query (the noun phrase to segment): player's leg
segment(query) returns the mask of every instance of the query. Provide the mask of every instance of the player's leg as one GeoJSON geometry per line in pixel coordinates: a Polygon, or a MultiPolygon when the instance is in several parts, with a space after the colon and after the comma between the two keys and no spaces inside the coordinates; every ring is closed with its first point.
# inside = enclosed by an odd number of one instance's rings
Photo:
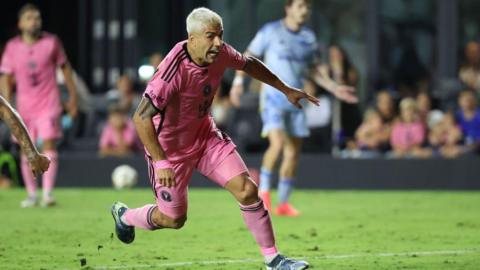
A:
{"type": "Polygon", "coordinates": [[[58,168],[58,160],[57,143],[57,139],[61,138],[62,132],[60,122],[60,114],[54,114],[38,117],[35,121],[35,125],[37,125],[39,136],[43,141],[42,148],[42,153],[50,159],[50,165],[48,170],[43,174],[42,179],[42,187],[43,193],[42,206],[51,206],[55,205],[55,200],[53,196],[53,190],[55,185],[58,168]]]}
{"type": "MultiPolygon", "coordinates": [[[[37,193],[36,195],[37,185],[36,180],[29,165],[27,158],[22,152],[20,160],[20,168],[22,176],[27,193],[27,198],[20,203],[22,208],[33,207],[38,204],[37,193]]],[[[37,131],[29,119],[22,116],[24,119],[25,124],[28,130],[33,142],[36,142],[37,135],[37,131]]]]}
{"type": "Polygon", "coordinates": [[[269,143],[268,147],[264,154],[260,173],[259,194],[268,210],[271,211],[271,206],[270,191],[274,168],[282,152],[285,134],[284,129],[284,121],[281,110],[278,110],[272,106],[268,106],[262,110],[262,119],[263,123],[262,136],[267,136],[269,143]]]}
{"type": "Polygon", "coordinates": [[[187,218],[188,198],[188,183],[192,173],[194,165],[193,162],[189,162],[174,164],[176,186],[170,188],[164,187],[155,182],[155,173],[151,160],[147,158],[149,178],[157,203],[155,204],[148,204],[138,208],[129,208],[124,204],[120,202],[115,202],[112,207],[112,214],[114,218],[117,237],[124,243],[131,243],[134,239],[135,235],[134,230],[135,227],[147,230],[155,230],[165,228],[180,229],[185,223],[187,218]]]}
{"type": "Polygon", "coordinates": [[[306,269],[309,263],[288,259],[278,253],[275,242],[274,233],[269,213],[265,208],[261,199],[258,195],[258,190],[256,185],[249,175],[246,166],[236,150],[231,151],[223,160],[211,158],[213,155],[218,156],[222,156],[221,150],[218,151],[210,151],[200,160],[198,168],[201,173],[209,172],[206,176],[225,188],[233,195],[239,204],[244,221],[259,246],[267,265],[267,269],[306,269]]]}
{"type": "Polygon", "coordinates": [[[27,198],[21,202],[21,207],[26,208],[36,206],[38,202],[36,191],[37,189],[37,185],[36,180],[30,168],[27,157],[23,154],[21,156],[21,161],[20,167],[22,176],[25,186],[27,193],[27,198]]]}
{"type": "Polygon", "coordinates": [[[43,143],[42,151],[44,155],[48,157],[50,161],[50,165],[47,171],[43,174],[42,179],[42,189],[43,193],[42,206],[52,206],[56,203],[52,193],[55,185],[56,177],[58,169],[58,154],[56,144],[56,139],[46,139],[43,143]]]}
{"type": "Polygon", "coordinates": [[[280,177],[278,185],[279,206],[276,209],[275,213],[279,215],[292,216],[298,216],[299,212],[289,204],[289,198],[292,191],[297,169],[299,157],[301,152],[303,138],[309,136],[309,131],[307,126],[305,114],[303,110],[289,111],[285,117],[286,121],[286,133],[283,150],[283,157],[280,169],[280,177]]]}
{"type": "Polygon", "coordinates": [[[302,138],[286,136],[284,145],[283,150],[283,157],[282,162],[280,168],[280,178],[278,184],[278,196],[279,206],[275,210],[276,215],[299,216],[299,212],[289,204],[289,200],[293,187],[294,182],[303,140],[302,138]]]}

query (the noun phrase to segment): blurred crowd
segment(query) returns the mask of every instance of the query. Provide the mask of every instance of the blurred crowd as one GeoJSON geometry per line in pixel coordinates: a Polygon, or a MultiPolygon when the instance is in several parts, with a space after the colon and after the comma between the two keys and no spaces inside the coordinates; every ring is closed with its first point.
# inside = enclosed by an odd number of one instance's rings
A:
{"type": "MultiPolygon", "coordinates": [[[[459,89],[453,89],[454,95],[444,96],[437,96],[422,76],[405,91],[405,87],[401,85],[385,87],[377,91],[372,91],[372,98],[360,106],[341,103],[333,98],[319,87],[306,84],[305,91],[320,98],[321,106],[307,105],[305,109],[311,134],[304,147],[304,151],[331,153],[343,158],[425,158],[436,157],[451,158],[477,154],[480,143],[480,113],[477,103],[480,92],[480,43],[471,40],[464,48],[464,60],[458,72],[459,89]]],[[[162,53],[154,53],[150,56],[148,66],[151,71],[147,77],[137,80],[126,74],[119,76],[115,86],[101,94],[91,94],[86,84],[77,74],[73,74],[79,93],[79,116],[73,121],[66,113],[62,120],[65,135],[61,143],[64,150],[97,152],[100,157],[114,156],[119,157],[142,153],[142,148],[134,128],[131,118],[140,100],[146,84],[163,58],[162,53]]],[[[220,128],[232,136],[241,151],[263,151],[267,142],[260,137],[261,121],[258,112],[259,105],[258,96],[262,86],[255,80],[247,81],[249,91],[243,95],[239,104],[232,104],[229,97],[231,82],[225,78],[211,107],[211,113],[220,128]]],[[[317,72],[326,74],[339,83],[357,87],[359,83],[359,75],[345,51],[339,45],[333,44],[327,48],[324,59],[316,68],[317,72]]],[[[8,130],[1,126],[0,131],[0,139],[4,152],[10,151],[8,130]]],[[[57,80],[62,88],[64,83],[60,71],[57,80]]]]}

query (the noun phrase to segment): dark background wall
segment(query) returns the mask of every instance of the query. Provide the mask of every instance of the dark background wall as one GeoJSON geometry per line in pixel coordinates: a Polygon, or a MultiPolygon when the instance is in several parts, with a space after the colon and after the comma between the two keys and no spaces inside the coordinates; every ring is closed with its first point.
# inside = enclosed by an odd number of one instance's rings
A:
{"type": "MultiPolygon", "coordinates": [[[[376,159],[361,160],[349,159],[336,159],[326,155],[306,154],[301,157],[296,184],[297,188],[344,189],[398,189],[459,190],[480,189],[480,159],[476,158],[449,160],[436,159],[424,160],[398,160],[376,159]]],[[[106,187],[111,186],[111,173],[116,166],[127,164],[135,168],[139,175],[139,187],[149,187],[146,163],[142,157],[134,157],[126,159],[119,159],[111,158],[103,159],[88,155],[63,155],[60,160],[60,169],[58,177],[58,185],[66,187],[76,186],[83,187],[106,187]]],[[[214,183],[195,172],[191,180],[191,187],[217,187],[214,183]]],[[[261,163],[261,155],[257,154],[242,155],[248,167],[255,170],[261,163]]]]}

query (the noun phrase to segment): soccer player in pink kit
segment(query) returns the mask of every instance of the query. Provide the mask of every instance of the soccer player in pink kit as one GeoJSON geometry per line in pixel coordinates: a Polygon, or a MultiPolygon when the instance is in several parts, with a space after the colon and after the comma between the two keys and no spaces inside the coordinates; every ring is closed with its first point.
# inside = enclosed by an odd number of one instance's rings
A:
{"type": "MultiPolygon", "coordinates": [[[[77,112],[76,89],[71,75],[72,71],[60,42],[55,35],[41,31],[42,22],[39,9],[31,4],[27,4],[20,9],[18,16],[18,26],[21,32],[19,36],[12,38],[7,44],[0,65],[0,71],[3,75],[2,80],[4,91],[3,95],[10,102],[15,78],[16,85],[16,103],[18,111],[24,120],[34,142],[38,139],[42,140],[43,153],[51,160],[50,167],[43,176],[43,195],[42,206],[51,206],[55,204],[52,192],[58,167],[56,141],[62,134],[59,120],[62,110],[60,95],[56,80],[56,67],[60,66],[63,71],[70,98],[67,108],[73,118],[77,112]]],[[[21,203],[21,207],[31,207],[37,205],[36,185],[35,178],[28,167],[28,158],[22,154],[21,161],[21,171],[28,194],[28,198],[21,203]]]]}
{"type": "Polygon", "coordinates": [[[186,20],[188,36],[187,40],[176,44],[159,66],[157,71],[147,86],[142,100],[134,116],[134,121],[140,138],[145,146],[151,184],[156,197],[156,204],[149,204],[139,208],[131,209],[121,202],[114,203],[111,211],[114,218],[117,237],[124,243],[131,243],[135,238],[134,227],[150,230],[169,228],[179,229],[185,224],[187,211],[187,187],[194,168],[230,192],[238,202],[245,223],[255,239],[265,259],[267,269],[298,270],[308,268],[308,263],[287,258],[277,252],[270,216],[258,194],[257,186],[251,179],[243,161],[237,152],[234,144],[227,136],[217,129],[209,113],[211,104],[224,72],[228,68],[240,70],[261,81],[270,84],[284,93],[294,106],[301,107],[299,101],[304,98],[318,105],[318,99],[285,84],[256,58],[244,56],[222,40],[223,26],[221,17],[210,9],[199,8],[192,11],[186,20]]]}

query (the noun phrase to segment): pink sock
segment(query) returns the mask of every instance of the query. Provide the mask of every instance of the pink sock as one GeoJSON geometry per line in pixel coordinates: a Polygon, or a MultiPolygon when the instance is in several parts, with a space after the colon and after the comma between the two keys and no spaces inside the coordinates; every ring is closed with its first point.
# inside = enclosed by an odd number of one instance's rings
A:
{"type": "Polygon", "coordinates": [[[263,255],[266,256],[276,254],[277,250],[275,244],[275,240],[271,221],[270,216],[268,212],[264,207],[262,199],[260,201],[248,206],[240,205],[240,207],[245,223],[253,235],[257,243],[260,247],[263,255]]]}
{"type": "Polygon", "coordinates": [[[43,175],[43,184],[42,182],[43,193],[44,197],[49,196],[54,187],[55,183],[56,176],[58,168],[58,155],[57,151],[53,150],[46,150],[48,151],[44,151],[44,155],[48,157],[50,160],[50,164],[48,169],[43,175]]]}
{"type": "Polygon", "coordinates": [[[151,216],[156,206],[157,205],[149,204],[139,208],[128,209],[124,214],[123,217],[127,224],[127,225],[132,226],[138,227],[147,230],[154,230],[159,228],[155,225],[151,219],[151,216]]]}
{"type": "Polygon", "coordinates": [[[21,158],[21,171],[24,182],[28,195],[32,197],[36,196],[36,191],[37,187],[36,180],[32,172],[28,162],[26,156],[22,155],[21,158]]]}

